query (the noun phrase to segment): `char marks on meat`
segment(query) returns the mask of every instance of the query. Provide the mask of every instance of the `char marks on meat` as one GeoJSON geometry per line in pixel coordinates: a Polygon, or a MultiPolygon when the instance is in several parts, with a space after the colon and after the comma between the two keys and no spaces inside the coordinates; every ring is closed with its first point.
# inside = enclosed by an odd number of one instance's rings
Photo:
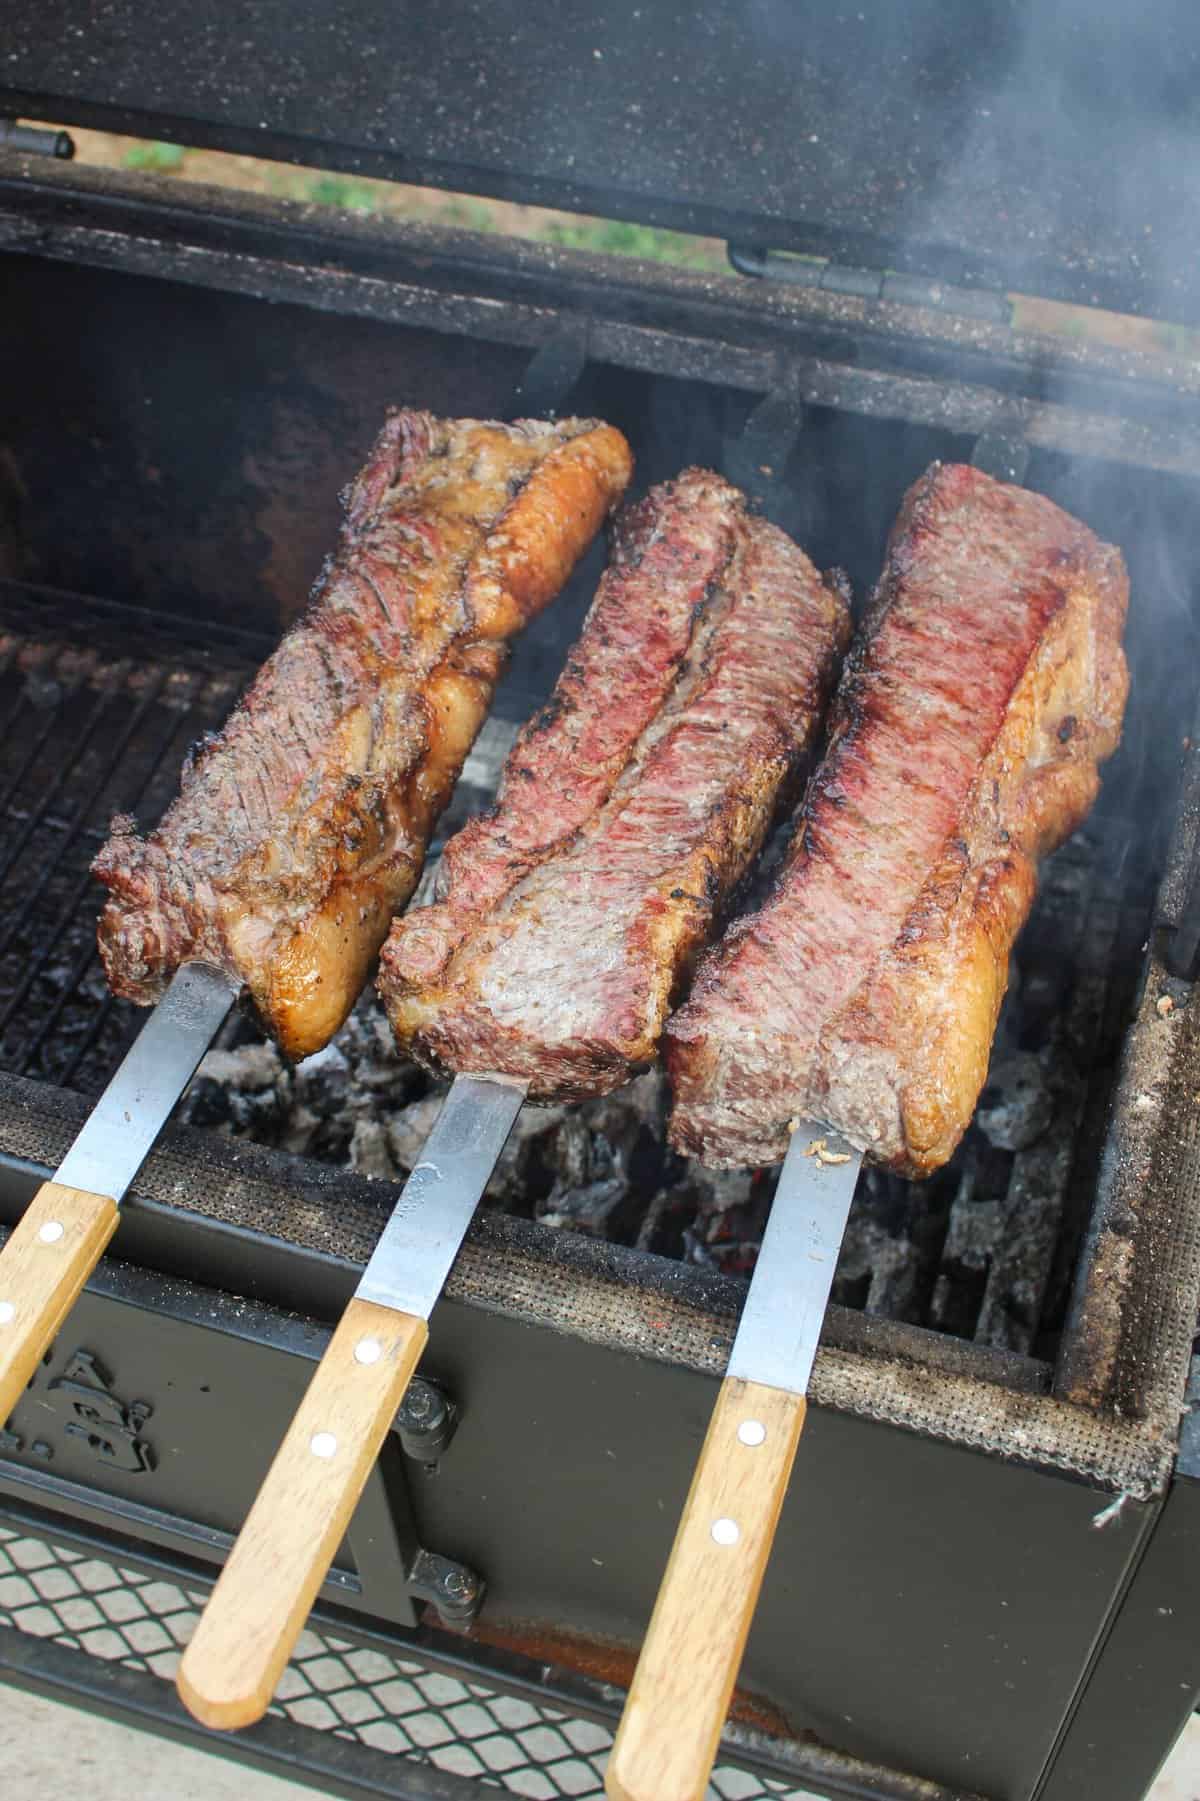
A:
{"type": "Polygon", "coordinates": [[[245,982],[264,1020],[290,1057],[305,1056],[327,1042],[356,999],[393,916],[416,885],[429,835],[486,712],[505,656],[504,641],[553,598],[629,479],[632,459],[621,433],[595,421],[489,423],[392,412],[367,464],[344,496],[346,518],[339,550],[318,585],[311,610],[268,660],[222,733],[201,746],[184,772],[181,795],[148,839],[120,818],[93,868],[111,893],[98,927],[101,951],[113,992],[146,1005],[158,999],[175,968],[189,959],[218,964],[245,982]]]}
{"type": "Polygon", "coordinates": [[[1128,681],[1120,642],[1129,590],[1121,555],[1047,500],[963,466],[934,466],[909,492],[891,538],[885,568],[835,701],[828,754],[809,785],[791,854],[762,910],[736,922],[702,964],[689,1002],[666,1028],[667,1059],[677,1096],[670,1134],[677,1147],[719,1168],[779,1161],[796,1117],[817,1117],[896,1171],[926,1175],[953,1154],[983,1084],[1012,944],[1033,903],[1037,862],[1082,823],[1098,792],[1098,763],[1117,746],[1128,681]]]}
{"type": "Polygon", "coordinates": [[[566,1099],[606,1092],[655,1056],[666,1011],[723,901],[758,851],[782,791],[812,744],[848,627],[847,602],[781,531],[747,515],[744,496],[715,474],[693,469],[656,489],[617,525],[614,556],[579,639],[547,707],[524,729],[509,758],[497,807],[468,825],[445,849],[436,903],[396,922],[381,959],[380,986],[400,1045],[433,1066],[462,1071],[500,1071],[525,1079],[538,1097],[566,1099]]]}

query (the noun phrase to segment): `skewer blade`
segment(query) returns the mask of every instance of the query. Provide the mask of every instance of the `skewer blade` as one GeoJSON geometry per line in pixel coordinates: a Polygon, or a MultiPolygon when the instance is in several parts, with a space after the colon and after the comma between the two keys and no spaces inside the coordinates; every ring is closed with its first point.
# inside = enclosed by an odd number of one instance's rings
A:
{"type": "Polygon", "coordinates": [[[527,1093],[527,1085],[501,1077],[457,1075],[425,1144],[420,1161],[413,1168],[355,1291],[357,1299],[427,1319],[440,1294],[484,1190],[513,1127],[527,1093]]]}
{"type": "Polygon", "coordinates": [[[40,1187],[0,1254],[0,1423],[7,1419],[115,1231],[120,1203],[239,992],[239,986],[223,973],[205,965],[182,966],[95,1106],[54,1177],[40,1187]]]}
{"type": "Polygon", "coordinates": [[[240,992],[240,984],[221,970],[200,963],[178,968],[162,1000],[157,1004],[93,1109],[57,1171],[55,1180],[61,1185],[106,1196],[120,1203],[240,992]]]}
{"type": "Polygon", "coordinates": [[[801,1120],[795,1126],[779,1179],[726,1375],[802,1395],[806,1393],[863,1155],[817,1122],[801,1120]]]}

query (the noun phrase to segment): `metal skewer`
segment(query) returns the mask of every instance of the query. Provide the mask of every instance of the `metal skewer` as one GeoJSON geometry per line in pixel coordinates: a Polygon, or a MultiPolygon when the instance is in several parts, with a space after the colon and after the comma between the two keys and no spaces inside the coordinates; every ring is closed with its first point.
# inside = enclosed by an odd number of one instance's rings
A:
{"type": "Polygon", "coordinates": [[[527,1094],[527,1084],[500,1077],[457,1076],[434,1126],[282,1442],[182,1660],[177,1680],[180,1695],[193,1715],[208,1726],[230,1730],[250,1724],[265,1712],[428,1340],[428,1320],[527,1094]]]}
{"type": "Polygon", "coordinates": [[[120,1203],[240,992],[240,984],[220,970],[201,964],[182,965],[102,1094],[53,1178],[40,1187],[0,1253],[0,1423],[7,1419],[117,1227],[120,1203]]]}
{"type": "Polygon", "coordinates": [[[806,1392],[863,1155],[815,1122],[799,1121],[794,1129],[729,1362],[689,1491],[608,1766],[605,1789],[613,1801],[703,1801],[778,1522],[806,1412],[806,1392]]]}

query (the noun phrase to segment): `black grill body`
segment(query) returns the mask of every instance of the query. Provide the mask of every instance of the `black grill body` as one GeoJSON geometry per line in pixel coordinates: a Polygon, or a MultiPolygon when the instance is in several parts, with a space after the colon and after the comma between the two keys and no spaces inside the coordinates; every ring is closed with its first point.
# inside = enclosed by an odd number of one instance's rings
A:
{"type": "MultiPolygon", "coordinates": [[[[634,443],[640,489],[693,461],[725,468],[814,554],[869,587],[900,494],[935,455],[1005,468],[1069,507],[1127,550],[1134,588],[1132,717],[1085,854],[1098,874],[1069,961],[1104,975],[1074,1029],[1100,1046],[1054,1172],[1005,1166],[1006,1204],[1022,1205],[1021,1181],[1060,1182],[1044,1295],[1025,1339],[977,1333],[985,1305],[938,1328],[843,1306],[832,1309],[813,1384],[813,1410],[753,1632],[723,1759],[784,1792],[939,1801],[1135,1801],[1196,1696],[1195,1457],[1179,1440],[1200,1276],[1200,1068],[1190,982],[1170,962],[1189,904],[1196,823],[1194,485],[1200,466],[1195,372],[1138,353],[1015,333],[1003,309],[730,277],[707,278],[456,233],[315,220],[303,209],[5,158],[0,163],[5,312],[0,500],[4,841],[0,848],[0,1219],[9,1224],[62,1154],[138,1021],[105,998],[92,953],[87,863],[112,811],[161,812],[189,741],[218,720],[305,592],[337,528],[336,497],[393,401],[480,416],[565,407],[610,418],[634,443]]],[[[454,1404],[458,1430],[436,1457],[394,1435],[326,1585],[313,1627],[335,1646],[325,1719],[285,1709],[229,1749],[346,1794],[460,1797],[505,1775],[371,1735],[392,1660],[552,1712],[602,1734],[539,1764],[544,1793],[591,1793],[732,1337],[744,1285],[709,1270],[483,1213],[436,1314],[423,1376],[454,1404]],[[470,1632],[447,1604],[447,1564],[487,1585],[470,1632]]],[[[114,1247],[0,1441],[0,1492],[11,1546],[0,1653],[5,1674],[179,1733],[190,1730],[163,1683],[173,1644],[90,1647],[65,1613],[33,1629],[22,1555],[66,1591],[91,1559],[102,1595],[167,1583],[160,1620],[182,1619],[227,1547],[395,1195],[389,1185],[179,1125],[146,1163],[114,1247]]],[[[596,554],[561,603],[527,635],[497,705],[500,720],[520,720],[553,680],[598,574],[596,554]]]]}

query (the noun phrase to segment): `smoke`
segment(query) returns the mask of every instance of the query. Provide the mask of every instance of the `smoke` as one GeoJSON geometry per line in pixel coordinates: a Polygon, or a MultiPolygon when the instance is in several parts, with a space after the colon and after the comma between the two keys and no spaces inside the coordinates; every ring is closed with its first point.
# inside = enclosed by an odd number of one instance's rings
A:
{"type": "Polygon", "coordinates": [[[792,84],[779,128],[769,132],[775,155],[787,139],[793,175],[764,186],[764,200],[853,231],[855,222],[889,243],[893,264],[973,285],[1015,288],[1186,321],[1200,314],[1195,248],[1200,207],[1200,154],[1194,108],[1200,53],[1194,6],[1170,0],[960,0],[864,0],[860,6],[814,9],[783,0],[752,0],[747,12],[757,62],[774,63],[792,84]]]}

